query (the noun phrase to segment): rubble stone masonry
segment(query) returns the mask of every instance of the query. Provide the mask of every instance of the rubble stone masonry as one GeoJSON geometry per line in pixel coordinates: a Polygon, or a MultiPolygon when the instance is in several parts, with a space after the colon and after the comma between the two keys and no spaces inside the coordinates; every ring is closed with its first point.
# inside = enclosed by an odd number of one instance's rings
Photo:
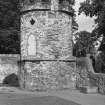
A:
{"type": "Polygon", "coordinates": [[[72,74],[75,73],[75,65],[74,58],[72,55],[72,16],[67,14],[67,13],[57,10],[51,10],[47,8],[50,6],[46,6],[47,9],[42,9],[42,8],[41,4],[38,8],[38,3],[37,6],[27,6],[26,4],[23,10],[23,13],[21,17],[21,64],[20,77],[20,81],[21,87],[32,90],[42,90],[53,89],[68,88],[72,87],[72,74]],[[26,12],[24,12],[25,9],[26,12]],[[29,11],[26,10],[31,10],[29,11]]]}

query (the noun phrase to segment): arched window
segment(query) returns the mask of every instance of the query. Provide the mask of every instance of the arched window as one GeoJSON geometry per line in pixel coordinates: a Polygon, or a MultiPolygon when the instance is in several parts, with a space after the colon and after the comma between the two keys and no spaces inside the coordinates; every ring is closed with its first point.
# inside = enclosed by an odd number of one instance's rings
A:
{"type": "Polygon", "coordinates": [[[28,39],[28,55],[36,55],[36,39],[34,35],[30,35],[28,39]]]}

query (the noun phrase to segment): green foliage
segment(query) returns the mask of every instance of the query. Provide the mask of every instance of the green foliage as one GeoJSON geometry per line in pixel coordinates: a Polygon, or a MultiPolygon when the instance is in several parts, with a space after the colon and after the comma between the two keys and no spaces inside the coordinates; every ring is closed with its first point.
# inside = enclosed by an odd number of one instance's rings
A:
{"type": "Polygon", "coordinates": [[[91,33],[90,33],[86,31],[82,31],[77,33],[76,33],[75,37],[76,39],[76,43],[74,45],[74,49],[73,53],[74,51],[74,56],[78,57],[82,56],[86,56],[87,53],[90,53],[93,47],[93,38],[91,37],[91,33]]]}
{"type": "Polygon", "coordinates": [[[18,26],[19,22],[18,23],[19,20],[19,11],[20,13],[18,6],[19,8],[18,4],[18,0],[1,0],[0,3],[0,27],[2,28],[15,27],[13,28],[19,29],[19,24],[18,26]]]}
{"type": "MultiPolygon", "coordinates": [[[[99,36],[103,34],[104,38],[105,37],[105,31],[104,32],[105,28],[105,0],[87,0],[83,2],[83,4],[82,2],[80,7],[79,10],[79,14],[83,13],[81,12],[85,13],[86,16],[90,16],[91,17],[96,16],[95,23],[96,21],[97,27],[93,30],[92,35],[95,36],[97,38],[101,37],[99,36]]],[[[105,38],[103,40],[102,44],[103,43],[101,46],[105,46],[105,38]]],[[[103,48],[102,50],[104,50],[103,48]]]]}
{"type": "Polygon", "coordinates": [[[13,28],[8,28],[10,29],[0,29],[0,53],[3,54],[12,54],[10,53],[15,54],[19,53],[18,54],[20,53],[20,44],[18,43],[20,43],[19,39],[20,41],[19,36],[19,31],[13,28]]]}
{"type": "Polygon", "coordinates": [[[103,52],[99,53],[95,58],[96,59],[95,62],[94,69],[95,67],[95,72],[98,73],[105,73],[105,53],[103,52]]]}
{"type": "Polygon", "coordinates": [[[21,52],[19,51],[20,49],[19,39],[20,23],[20,15],[19,4],[19,0],[0,0],[0,52],[1,54],[6,53],[6,54],[13,53],[13,54],[21,52]]]}

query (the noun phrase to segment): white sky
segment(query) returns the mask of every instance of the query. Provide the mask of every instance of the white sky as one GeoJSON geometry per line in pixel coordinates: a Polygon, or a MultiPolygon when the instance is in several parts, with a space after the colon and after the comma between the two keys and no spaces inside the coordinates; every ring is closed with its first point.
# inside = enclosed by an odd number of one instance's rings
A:
{"type": "MultiPolygon", "coordinates": [[[[79,26],[79,31],[84,31],[85,30],[91,32],[94,27],[95,27],[94,20],[93,18],[87,17],[83,14],[82,14],[78,16],[78,13],[76,12],[77,15],[76,20],[79,26]]],[[[76,2],[74,7],[75,11],[78,11],[78,9],[80,5],[79,6],[80,2],[86,1],[84,0],[75,0],[76,2]]]]}

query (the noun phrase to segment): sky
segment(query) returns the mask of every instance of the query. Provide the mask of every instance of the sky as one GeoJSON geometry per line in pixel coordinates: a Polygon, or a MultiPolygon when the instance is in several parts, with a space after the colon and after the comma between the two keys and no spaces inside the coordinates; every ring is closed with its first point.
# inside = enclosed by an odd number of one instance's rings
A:
{"type": "Polygon", "coordinates": [[[80,2],[86,1],[84,0],[74,0],[76,1],[75,4],[74,8],[76,12],[77,15],[76,20],[79,26],[78,32],[79,31],[85,31],[83,30],[90,32],[94,29],[95,25],[94,20],[93,18],[87,17],[82,13],[81,15],[78,15],[78,12],[77,12],[79,8],[80,4],[80,2]]]}

